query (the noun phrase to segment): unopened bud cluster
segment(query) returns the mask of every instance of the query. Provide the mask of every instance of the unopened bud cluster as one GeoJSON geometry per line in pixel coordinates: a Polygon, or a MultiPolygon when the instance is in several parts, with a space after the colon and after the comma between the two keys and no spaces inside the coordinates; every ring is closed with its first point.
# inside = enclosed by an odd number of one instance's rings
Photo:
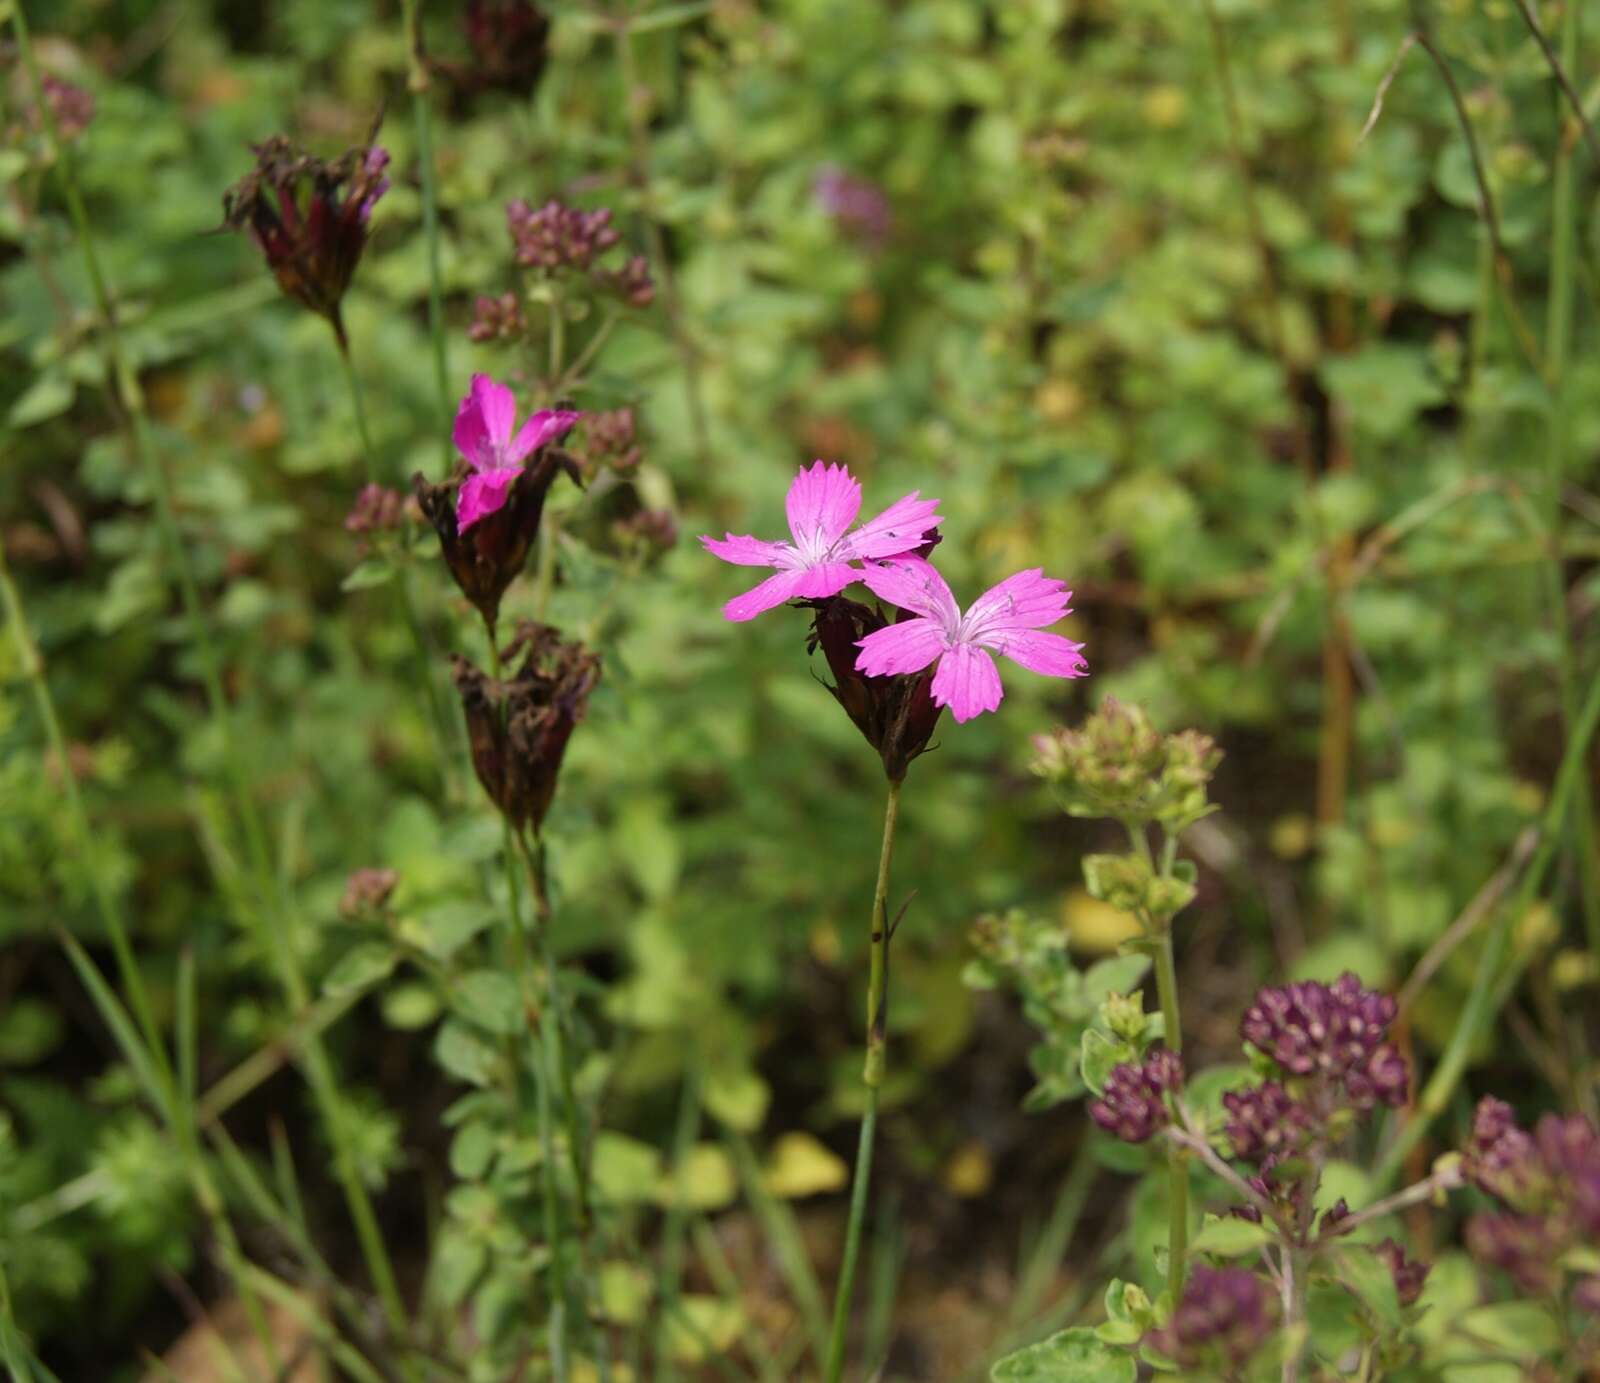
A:
{"type": "Polygon", "coordinates": [[[1149,1334],[1148,1343],[1187,1373],[1204,1370],[1207,1376],[1235,1377],[1269,1339],[1278,1322],[1277,1299],[1267,1284],[1254,1274],[1241,1268],[1212,1269],[1198,1265],[1190,1274],[1181,1297],[1165,1325],[1149,1334]]]}
{"type": "Polygon", "coordinates": [[[1154,730],[1141,708],[1109,698],[1077,731],[1061,728],[1034,739],[1033,771],[1056,788],[1068,812],[1077,816],[1109,818],[1137,824],[1157,823],[1176,834],[1210,812],[1205,790],[1222,756],[1211,737],[1192,730],[1165,736],[1154,730]]]}
{"type": "Polygon", "coordinates": [[[1144,1142],[1172,1121],[1166,1097],[1180,1092],[1185,1078],[1181,1056],[1165,1047],[1158,1047],[1151,1050],[1139,1064],[1125,1063],[1112,1068],[1100,1096],[1089,1104],[1089,1112],[1095,1123],[1121,1140],[1132,1143],[1144,1142]]]}

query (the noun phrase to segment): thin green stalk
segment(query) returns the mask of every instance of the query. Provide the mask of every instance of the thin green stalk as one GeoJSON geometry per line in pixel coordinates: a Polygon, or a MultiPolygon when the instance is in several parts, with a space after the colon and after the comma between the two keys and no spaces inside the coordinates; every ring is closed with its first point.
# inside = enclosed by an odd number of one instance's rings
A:
{"type": "MultiPolygon", "coordinates": [[[[1564,138],[1559,140],[1555,156],[1545,359],[1551,394],[1547,419],[1543,523],[1548,555],[1541,568],[1557,650],[1557,668],[1563,720],[1569,731],[1577,708],[1575,657],[1567,611],[1560,546],[1561,498],[1570,443],[1570,384],[1568,366],[1572,342],[1575,284],[1575,148],[1564,138]]],[[[1595,805],[1589,783],[1580,783],[1573,820],[1582,905],[1589,948],[1600,957],[1600,856],[1594,848],[1595,805]]],[[[1564,7],[1561,62],[1552,64],[1558,73],[1575,68],[1578,55],[1580,5],[1571,2],[1564,7]]],[[[1543,44],[1543,35],[1527,10],[1525,14],[1543,44]]]]}
{"type": "MultiPolygon", "coordinates": [[[[159,525],[180,590],[191,641],[199,655],[208,710],[221,735],[229,779],[264,900],[277,897],[278,919],[253,918],[273,951],[294,1010],[306,1007],[307,987],[292,948],[292,922],[281,882],[272,871],[262,822],[240,762],[221,678],[221,664],[177,523],[171,483],[152,443],[142,389],[124,354],[113,299],[101,268],[88,215],[77,181],[72,148],[60,140],[53,113],[44,93],[21,3],[11,9],[13,29],[53,159],[103,326],[103,342],[112,387],[127,414],[134,451],[154,490],[159,525]]],[[[406,1315],[367,1193],[350,1158],[343,1106],[322,1044],[314,1038],[309,1045],[307,1067],[314,1093],[333,1136],[337,1164],[358,1237],[392,1329],[402,1341],[408,1329],[406,1315]]]]}
{"type": "MultiPolygon", "coordinates": [[[[412,94],[424,234],[427,250],[429,273],[428,301],[430,334],[442,422],[447,428],[451,412],[446,336],[444,331],[438,207],[430,108],[428,102],[430,78],[422,47],[417,0],[402,0],[408,51],[408,86],[412,94]]],[[[440,429],[446,470],[452,459],[446,431],[440,429]]]]}
{"type": "MultiPolygon", "coordinates": [[[[1186,1156],[1177,1145],[1168,1145],[1169,1191],[1169,1246],[1168,1289],[1174,1304],[1181,1295],[1185,1278],[1188,1230],[1188,1169],[1186,1156]]],[[[1161,933],[1155,949],[1157,990],[1164,1022],[1165,1043],[1172,1051],[1182,1053],[1182,1037],[1177,980],[1170,924],[1161,933]]]]}
{"type": "MultiPolygon", "coordinates": [[[[673,1143],[674,1193],[666,1215],[658,1292],[665,1314],[671,1314],[679,1302],[685,1241],[689,1207],[686,1172],[700,1123],[700,1065],[698,1045],[690,1035],[673,1143]]],[[[677,1374],[676,1362],[667,1343],[668,1334],[664,1316],[656,1337],[659,1376],[663,1383],[675,1383],[677,1374]]]]}
{"type": "Polygon", "coordinates": [[[1540,829],[1540,842],[1518,889],[1487,936],[1470,991],[1442,1057],[1409,1120],[1387,1150],[1374,1176],[1374,1187],[1379,1191],[1392,1183],[1408,1154],[1448,1106],[1480,1037],[1493,1021],[1510,992],[1500,990],[1498,982],[1508,962],[1507,952],[1516,925],[1537,896],[1559,847],[1568,809],[1584,769],[1587,750],[1600,720],[1600,676],[1591,679],[1585,701],[1572,727],[1540,829]]]}
{"type": "Polygon", "coordinates": [[[877,1118],[878,1094],[886,1070],[888,949],[890,938],[887,911],[887,897],[901,785],[899,780],[889,781],[881,847],[870,921],[870,959],[867,1004],[867,1051],[864,1065],[865,1107],[861,1123],[844,1250],[833,1313],[825,1375],[828,1383],[838,1383],[843,1373],[853,1284],[867,1202],[877,1118]]]}
{"type": "Polygon", "coordinates": [[[703,466],[710,463],[709,430],[700,377],[698,353],[685,328],[681,300],[661,229],[655,218],[649,171],[649,134],[646,115],[636,96],[639,86],[636,60],[632,44],[632,16],[620,17],[612,26],[623,89],[623,103],[628,122],[631,145],[631,176],[639,199],[641,215],[649,241],[651,258],[662,285],[663,300],[671,332],[681,360],[696,458],[703,466]]]}
{"type": "Polygon", "coordinates": [[[555,1156],[551,1131],[553,1120],[550,1090],[548,1026],[544,1026],[538,1038],[538,1058],[534,1064],[543,1189],[545,1235],[550,1254],[551,1289],[548,1322],[548,1345],[552,1375],[556,1383],[565,1383],[567,1372],[565,1317],[567,1290],[565,1249],[559,1229],[555,1156]]]}
{"type": "MultiPolygon", "coordinates": [[[[124,1043],[131,1056],[137,1051],[146,1065],[156,1110],[174,1136],[201,1209],[218,1240],[226,1264],[269,1363],[276,1369],[276,1353],[265,1318],[243,1272],[243,1254],[198,1151],[192,1091],[176,1079],[125,924],[101,869],[87,813],[70,764],[59,715],[44,672],[44,666],[0,542],[0,607],[10,628],[24,674],[32,686],[35,703],[58,772],[73,829],[102,925],[111,941],[123,989],[140,1031],[129,1030],[124,1043]]],[[[69,949],[69,955],[88,972],[98,973],[86,954],[69,949]]],[[[103,999],[108,1008],[112,1002],[108,990],[103,999]]]]}

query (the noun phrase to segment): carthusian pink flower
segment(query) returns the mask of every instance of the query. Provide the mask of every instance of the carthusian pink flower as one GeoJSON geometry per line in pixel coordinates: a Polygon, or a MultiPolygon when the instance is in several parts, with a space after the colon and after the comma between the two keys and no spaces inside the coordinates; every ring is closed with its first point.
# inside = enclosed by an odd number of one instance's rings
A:
{"type": "Polygon", "coordinates": [[[460,403],[453,431],[454,444],[473,471],[461,483],[457,498],[456,519],[459,533],[503,507],[509,486],[522,472],[525,459],[544,445],[567,433],[581,415],[568,410],[541,410],[534,412],[514,434],[517,408],[512,390],[478,373],[472,379],[470,392],[460,403]]]}
{"type": "Polygon", "coordinates": [[[778,573],[723,606],[728,620],[743,621],[794,598],[821,599],[835,595],[863,575],[851,563],[898,556],[914,550],[938,525],[937,500],[921,500],[915,490],[849,533],[861,505],[861,487],[845,467],[818,461],[798,473],[786,496],[786,511],[792,542],[774,542],[728,533],[722,540],[702,535],[701,542],[711,553],[735,565],[776,567],[778,573]]]}
{"type": "Polygon", "coordinates": [[[939,662],[930,689],[935,704],[949,707],[958,723],[999,707],[1003,693],[998,671],[987,649],[1004,655],[1028,670],[1055,677],[1079,677],[1087,671],[1080,644],[1042,630],[1068,614],[1070,593],[1063,582],[1044,577],[1038,568],[1017,573],[987,591],[963,614],[944,579],[928,562],[914,556],[867,563],[860,579],[881,599],[916,615],[862,638],[856,667],[870,676],[909,674],[939,662]]]}

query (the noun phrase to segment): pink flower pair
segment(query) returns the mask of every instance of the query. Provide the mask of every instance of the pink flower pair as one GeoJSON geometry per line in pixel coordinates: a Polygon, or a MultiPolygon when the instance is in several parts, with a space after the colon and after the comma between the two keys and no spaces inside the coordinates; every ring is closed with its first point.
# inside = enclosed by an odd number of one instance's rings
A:
{"type": "Polygon", "coordinates": [[[740,565],[776,567],[777,573],[723,607],[726,619],[743,621],[793,598],[830,598],[860,580],[879,598],[911,615],[858,641],[857,670],[871,677],[914,674],[938,662],[929,692],[960,723],[999,706],[1004,694],[991,650],[1030,670],[1057,677],[1077,677],[1087,671],[1080,645],[1043,629],[1068,614],[1070,594],[1063,582],[1044,577],[1038,568],[1016,573],[981,595],[964,614],[938,570],[914,552],[940,524],[936,500],[923,500],[914,491],[851,532],[861,501],[861,487],[844,467],[819,462],[799,472],[785,499],[791,542],[768,542],[748,536],[701,537],[704,547],[723,560],[740,565]]]}

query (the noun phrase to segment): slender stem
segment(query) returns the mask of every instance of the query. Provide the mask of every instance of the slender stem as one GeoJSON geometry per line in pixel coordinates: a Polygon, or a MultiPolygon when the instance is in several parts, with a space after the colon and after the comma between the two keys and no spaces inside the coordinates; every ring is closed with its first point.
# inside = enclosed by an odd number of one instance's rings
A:
{"type": "Polygon", "coordinates": [[[1186,1111],[1181,1115],[1183,1123],[1169,1126],[1165,1132],[1168,1140],[1195,1155],[1217,1176],[1247,1203],[1259,1211],[1267,1220],[1276,1220],[1277,1213],[1271,1202],[1252,1187],[1213,1149],[1208,1141],[1188,1127],[1188,1117],[1186,1111]]]}
{"type": "Polygon", "coordinates": [[[537,1115],[541,1153],[544,1228],[550,1256],[551,1287],[547,1330],[551,1372],[556,1383],[565,1383],[567,1372],[565,1336],[566,1286],[566,1256],[559,1224],[555,1153],[553,1143],[549,1064],[548,1023],[541,1023],[534,1073],[537,1095],[537,1115]]]}
{"type": "MultiPolygon", "coordinates": [[[[1338,1222],[1337,1235],[1342,1236],[1361,1225],[1434,1198],[1442,1192],[1459,1188],[1463,1183],[1463,1174],[1459,1161],[1452,1161],[1442,1166],[1432,1174],[1408,1187],[1347,1216],[1338,1222]]],[[[1324,1233],[1323,1239],[1335,1237],[1324,1233]]]]}
{"type": "Polygon", "coordinates": [[[659,1376],[663,1383],[674,1383],[677,1376],[676,1361],[667,1345],[666,1316],[674,1312],[680,1300],[685,1236],[689,1210],[686,1176],[700,1122],[700,1061],[698,1044],[690,1033],[674,1136],[673,1159],[673,1196],[668,1208],[663,1234],[661,1273],[658,1295],[663,1304],[663,1317],[656,1339],[659,1376]]]}
{"type": "MultiPolygon", "coordinates": [[[[1564,6],[1562,44],[1562,54],[1558,57],[1543,30],[1529,0],[1515,0],[1517,7],[1570,106],[1579,130],[1596,162],[1600,165],[1600,139],[1586,113],[1582,99],[1570,79],[1569,71],[1576,66],[1578,18],[1581,6],[1575,1],[1564,6]]],[[[1567,142],[1563,137],[1564,148],[1567,142]]]]}
{"type": "MultiPolygon", "coordinates": [[[[1181,1295],[1185,1276],[1188,1235],[1189,1201],[1188,1163],[1184,1151],[1176,1142],[1168,1147],[1169,1201],[1168,1290],[1174,1305],[1181,1295]]],[[[1176,971],[1169,918],[1155,944],[1156,980],[1163,1021],[1166,1044],[1172,1051],[1182,1053],[1182,1036],[1176,971]]]]}
{"type": "Polygon", "coordinates": [[[622,16],[613,27],[631,143],[631,166],[629,171],[639,199],[640,212],[650,244],[651,258],[662,285],[663,300],[673,339],[680,355],[696,458],[703,466],[710,463],[709,430],[701,382],[698,352],[685,327],[681,300],[662,232],[654,214],[649,168],[649,135],[646,112],[638,99],[641,91],[632,43],[631,20],[622,16]]]}
{"type": "MultiPolygon", "coordinates": [[[[412,94],[424,236],[427,247],[429,273],[428,310],[433,359],[442,421],[447,427],[451,411],[446,337],[444,332],[439,220],[430,108],[428,101],[430,78],[422,47],[417,0],[402,0],[408,50],[408,85],[412,94]]],[[[450,448],[446,431],[440,432],[446,469],[450,462],[450,448]]]]}
{"type": "MultiPolygon", "coordinates": [[[[112,296],[100,265],[89,218],[76,177],[72,147],[60,140],[52,110],[44,94],[21,3],[11,7],[12,25],[74,228],[103,327],[102,340],[113,389],[127,415],[133,448],[155,494],[158,522],[179,587],[192,642],[199,655],[208,710],[221,735],[228,775],[263,900],[275,899],[277,917],[251,916],[268,950],[273,950],[291,1006],[298,1012],[306,1007],[307,987],[292,946],[293,917],[281,883],[272,870],[265,831],[239,758],[221,678],[221,664],[177,523],[171,483],[153,445],[141,387],[124,354],[112,296]]],[[[372,1207],[352,1158],[341,1099],[323,1046],[314,1037],[308,1045],[307,1073],[332,1136],[338,1173],[369,1269],[397,1340],[405,1340],[409,1325],[372,1207]]]]}
{"type": "Polygon", "coordinates": [[[1514,930],[1542,886],[1560,843],[1568,808],[1584,769],[1587,749],[1600,722],[1600,676],[1592,679],[1578,718],[1573,723],[1540,829],[1540,843],[1517,891],[1488,934],[1469,993],[1444,1052],[1411,1117],[1387,1151],[1374,1175],[1374,1186],[1390,1185],[1409,1152],[1449,1104],[1480,1036],[1492,1021],[1510,992],[1503,982],[1508,968],[1513,978],[1521,967],[1514,961],[1508,966],[1507,953],[1514,930]]]}
{"type": "MultiPolygon", "coordinates": [[[[1562,490],[1570,447],[1571,386],[1567,367],[1571,350],[1575,278],[1575,152],[1568,140],[1561,139],[1555,152],[1545,358],[1551,394],[1548,411],[1542,515],[1547,557],[1540,567],[1557,651],[1557,676],[1564,727],[1569,729],[1577,707],[1575,659],[1560,551],[1562,490]]],[[[1591,787],[1586,780],[1579,785],[1573,820],[1581,899],[1589,948],[1600,957],[1600,858],[1592,847],[1595,811],[1591,787]]],[[[1578,56],[1579,4],[1566,4],[1561,39],[1566,65],[1573,66],[1578,56]]],[[[1564,71],[1524,1],[1522,11],[1559,79],[1564,79],[1564,71]]]]}
{"type": "Polygon", "coordinates": [[[867,1049],[863,1073],[865,1107],[860,1127],[844,1251],[836,1294],[825,1377],[828,1383],[839,1383],[843,1370],[852,1291],[867,1201],[877,1117],[878,1094],[886,1070],[888,951],[890,936],[886,902],[899,804],[901,781],[891,780],[888,789],[879,862],[870,918],[870,960],[867,1005],[867,1049]]]}
{"type": "Polygon", "coordinates": [[[1304,1324],[1306,1312],[1307,1284],[1307,1261],[1305,1251],[1297,1246],[1290,1245],[1283,1247],[1281,1265],[1281,1290],[1283,1331],[1290,1344],[1282,1363],[1281,1383],[1298,1383],[1303,1346],[1296,1328],[1304,1324]]]}
{"type": "Polygon", "coordinates": [[[0,542],[0,605],[18,650],[23,673],[32,685],[35,703],[57,769],[72,826],[102,924],[111,942],[123,989],[139,1025],[155,1079],[158,1111],[174,1136],[202,1210],[212,1228],[252,1326],[274,1370],[278,1369],[275,1346],[259,1303],[249,1284],[239,1244],[199,1153],[192,1092],[183,1090],[176,1080],[124,920],[104,876],[86,810],[70,762],[57,708],[46,678],[43,663],[0,542]]]}

